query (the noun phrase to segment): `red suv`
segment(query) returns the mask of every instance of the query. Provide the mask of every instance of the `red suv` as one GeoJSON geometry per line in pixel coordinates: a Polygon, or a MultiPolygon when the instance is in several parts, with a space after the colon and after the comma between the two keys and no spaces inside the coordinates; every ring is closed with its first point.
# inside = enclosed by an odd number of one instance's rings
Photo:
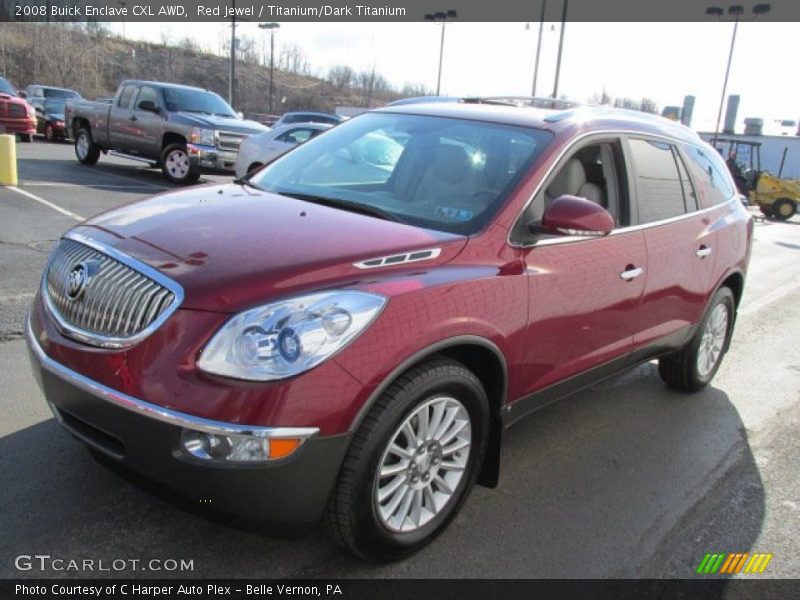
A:
{"type": "Polygon", "coordinates": [[[19,134],[22,140],[28,142],[32,141],[32,136],[36,133],[37,123],[36,115],[33,107],[20,97],[12,85],[4,78],[0,76],[0,133],[19,134]]]}
{"type": "Polygon", "coordinates": [[[465,102],[396,106],[360,115],[303,144],[246,179],[160,195],[96,216],[65,234],[49,261],[26,330],[33,364],[57,420],[93,451],[218,509],[261,519],[299,524],[324,519],[335,540],[364,557],[399,558],[425,545],[451,522],[474,484],[497,485],[502,430],[530,412],[640,362],[658,358],[660,375],[669,387],[693,393],[710,383],[729,345],[750,253],[753,224],[719,155],[690,130],[658,117],[607,109],[546,110],[465,102]]]}

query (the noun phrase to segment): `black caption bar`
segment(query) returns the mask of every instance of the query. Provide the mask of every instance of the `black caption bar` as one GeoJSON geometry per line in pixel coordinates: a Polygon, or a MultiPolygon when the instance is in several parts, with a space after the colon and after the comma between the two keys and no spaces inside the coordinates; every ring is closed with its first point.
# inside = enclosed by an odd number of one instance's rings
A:
{"type": "MultiPolygon", "coordinates": [[[[543,0],[448,0],[442,4],[427,0],[132,0],[124,3],[113,0],[0,0],[0,21],[101,21],[175,22],[190,21],[225,21],[234,18],[251,21],[316,21],[325,22],[366,21],[421,21],[432,11],[446,9],[457,11],[456,20],[483,22],[518,22],[539,21],[543,0]]],[[[721,20],[728,20],[727,9],[731,1],[701,0],[567,0],[567,20],[595,22],[609,21],[670,22],[715,20],[719,17],[706,15],[707,7],[718,6],[724,9],[721,20]]],[[[750,0],[742,6],[743,12],[738,20],[780,21],[800,21],[800,2],[796,0],[772,0],[768,2],[771,10],[755,15],[752,9],[763,2],[750,0]]],[[[562,19],[563,0],[552,0],[546,4],[545,21],[558,21],[562,19]]]]}
{"type": "Polygon", "coordinates": [[[222,600],[243,600],[285,597],[298,599],[353,600],[361,599],[378,600],[464,600],[529,598],[582,600],[674,598],[701,598],[705,600],[759,600],[763,598],[798,598],[800,590],[800,583],[796,580],[742,579],[734,580],[716,578],[684,580],[395,580],[281,580],[271,581],[249,580],[115,580],[108,579],[88,580],[1,580],[0,595],[3,599],[33,598],[51,600],[102,598],[109,600],[140,599],[170,599],[197,600],[211,598],[222,600]]]}

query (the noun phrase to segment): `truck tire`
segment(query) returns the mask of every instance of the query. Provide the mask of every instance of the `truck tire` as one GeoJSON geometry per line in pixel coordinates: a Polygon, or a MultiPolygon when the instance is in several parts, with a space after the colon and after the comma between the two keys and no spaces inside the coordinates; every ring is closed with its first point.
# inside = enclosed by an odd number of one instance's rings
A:
{"type": "Polygon", "coordinates": [[[328,531],[335,541],[362,557],[375,560],[395,560],[415,552],[433,540],[456,515],[472,488],[486,451],[490,419],[486,394],[478,378],[462,364],[443,356],[414,367],[397,379],[374,405],[355,434],[326,509],[325,520],[328,531]]]}
{"type": "Polygon", "coordinates": [[[21,134],[20,139],[23,143],[30,143],[34,140],[32,134],[21,134]]]}
{"type": "Polygon", "coordinates": [[[793,200],[789,198],[780,198],[773,203],[771,213],[772,218],[783,221],[790,219],[797,211],[797,203],[793,200]]]}
{"type": "Polygon", "coordinates": [[[199,170],[191,165],[186,145],[182,143],[174,143],[169,145],[163,150],[160,163],[163,174],[170,182],[180,185],[189,185],[195,183],[199,177],[199,170]]]}
{"type": "Polygon", "coordinates": [[[735,303],[733,294],[728,287],[721,287],[714,295],[702,320],[695,334],[686,346],[679,351],[659,359],[659,375],[669,388],[690,393],[698,392],[711,382],[719,367],[727,349],[732,334],[735,315],[735,303]]]}
{"type": "Polygon", "coordinates": [[[76,156],[79,162],[86,165],[93,165],[97,163],[101,152],[100,147],[95,144],[92,137],[90,129],[84,126],[79,129],[76,136],[75,149],[76,156]]]}

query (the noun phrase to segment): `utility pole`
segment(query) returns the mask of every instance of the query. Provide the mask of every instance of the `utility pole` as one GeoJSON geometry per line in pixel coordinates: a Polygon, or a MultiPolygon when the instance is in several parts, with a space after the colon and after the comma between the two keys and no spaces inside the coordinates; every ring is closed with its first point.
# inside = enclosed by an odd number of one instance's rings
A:
{"type": "Polygon", "coordinates": [[[436,95],[440,95],[441,78],[442,72],[443,54],[445,35],[445,25],[448,20],[453,20],[457,18],[457,11],[450,9],[452,10],[442,11],[424,15],[424,20],[437,21],[441,21],[442,25],[441,33],[440,48],[437,82],[436,95]]]}
{"type": "Polygon", "coordinates": [[[269,91],[269,114],[273,115],[274,74],[274,36],[275,30],[281,26],[278,23],[273,22],[269,23],[262,23],[258,25],[259,28],[270,31],[270,68],[269,91]]]}
{"type": "Polygon", "coordinates": [[[231,20],[230,62],[229,73],[229,80],[228,101],[231,107],[235,109],[235,74],[236,52],[236,29],[235,6],[235,0],[231,0],[232,8],[233,8],[231,20]]]}
{"type": "Polygon", "coordinates": [[[564,0],[563,3],[562,19],[556,67],[554,86],[552,97],[555,105],[555,101],[558,97],[558,92],[560,72],[564,38],[565,29],[568,5],[568,0],[564,0]]]}
{"type": "Polygon", "coordinates": [[[543,34],[543,29],[546,5],[546,0],[542,0],[542,6],[539,26],[539,30],[535,58],[534,72],[532,86],[532,96],[535,97],[536,93],[539,65],[540,52],[543,34]]]}

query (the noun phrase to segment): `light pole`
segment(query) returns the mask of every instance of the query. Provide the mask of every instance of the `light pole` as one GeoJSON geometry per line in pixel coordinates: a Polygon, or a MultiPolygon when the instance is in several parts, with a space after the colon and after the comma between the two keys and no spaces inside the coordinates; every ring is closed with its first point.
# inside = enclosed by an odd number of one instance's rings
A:
{"type": "MultiPolygon", "coordinates": [[[[712,145],[716,145],[727,88],[739,21],[741,16],[744,12],[744,8],[740,5],[733,5],[728,7],[728,13],[734,17],[734,25],[729,53],[716,123],[714,134],[712,141],[712,145]]],[[[768,13],[771,9],[770,4],[757,4],[751,9],[755,19],[759,15],[768,13]]],[[[722,8],[713,6],[706,9],[706,15],[715,16],[720,20],[724,12],[722,8]]]]}
{"type": "Polygon", "coordinates": [[[441,21],[442,27],[441,32],[440,51],[438,71],[436,94],[438,97],[440,94],[440,89],[443,57],[443,53],[445,34],[445,25],[448,20],[453,20],[457,18],[457,11],[453,10],[448,10],[424,15],[425,20],[434,21],[441,21]]]}
{"type": "MultiPolygon", "coordinates": [[[[123,36],[123,40],[126,40],[126,30],[125,19],[123,15],[122,20],[123,36]]],[[[121,0],[118,0],[118,3],[121,8],[125,8],[126,6],[126,2],[121,0]]]]}
{"type": "Polygon", "coordinates": [[[279,23],[273,22],[268,23],[262,23],[258,25],[259,28],[270,31],[270,67],[269,90],[269,110],[270,118],[273,114],[273,93],[274,89],[273,85],[274,67],[274,31],[280,27],[279,23]]]}
{"type": "Polygon", "coordinates": [[[561,63],[563,47],[565,29],[568,5],[568,0],[563,0],[563,4],[561,28],[558,51],[554,87],[552,97],[554,101],[557,100],[560,74],[561,63]]]}
{"type": "Polygon", "coordinates": [[[235,0],[231,0],[232,9],[231,26],[230,56],[229,75],[229,81],[228,100],[231,107],[235,109],[235,74],[236,52],[236,28],[235,5],[235,0]]]}
{"type": "Polygon", "coordinates": [[[542,5],[537,42],[535,57],[534,69],[532,87],[532,97],[536,97],[536,91],[538,75],[540,53],[543,34],[543,29],[546,5],[546,0],[542,0],[542,5]]]}

